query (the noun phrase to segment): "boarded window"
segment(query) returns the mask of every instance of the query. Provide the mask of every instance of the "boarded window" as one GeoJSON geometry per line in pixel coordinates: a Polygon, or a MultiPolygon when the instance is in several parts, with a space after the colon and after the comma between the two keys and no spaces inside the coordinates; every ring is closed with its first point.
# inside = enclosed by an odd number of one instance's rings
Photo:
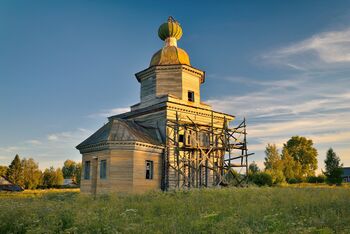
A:
{"type": "Polygon", "coordinates": [[[100,163],[100,179],[106,179],[107,175],[107,161],[105,160],[101,160],[100,163]]]}
{"type": "Polygon", "coordinates": [[[84,178],[85,180],[89,180],[90,178],[90,168],[91,164],[90,161],[85,161],[84,166],[84,178]]]}
{"type": "Polygon", "coordinates": [[[146,179],[153,179],[153,161],[147,160],[146,163],[146,179]]]}
{"type": "Polygon", "coordinates": [[[188,91],[188,101],[192,102],[196,101],[195,100],[194,92],[192,91],[188,91]]]}

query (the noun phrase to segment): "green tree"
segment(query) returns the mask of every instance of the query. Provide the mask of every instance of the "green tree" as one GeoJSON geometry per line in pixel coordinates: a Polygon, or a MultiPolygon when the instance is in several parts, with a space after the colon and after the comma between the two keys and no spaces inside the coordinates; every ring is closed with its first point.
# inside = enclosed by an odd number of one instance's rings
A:
{"type": "Polygon", "coordinates": [[[74,179],[76,174],[76,163],[73,161],[68,159],[64,162],[64,166],[62,168],[63,175],[64,179],[74,179]]]}
{"type": "Polygon", "coordinates": [[[266,157],[264,158],[265,162],[264,161],[265,169],[266,170],[271,169],[275,167],[278,162],[279,160],[280,162],[280,156],[277,148],[275,144],[268,144],[266,147],[265,151],[265,155],[266,157]]]}
{"type": "Polygon", "coordinates": [[[77,163],[72,160],[69,160],[69,159],[64,162],[64,166],[62,167],[63,177],[66,179],[73,179],[73,181],[79,185],[80,185],[81,175],[81,169],[82,171],[81,163],[77,163]]]}
{"type": "Polygon", "coordinates": [[[315,174],[315,172],[317,168],[317,157],[318,153],[317,151],[313,146],[313,141],[304,137],[297,136],[293,136],[284,145],[283,150],[288,152],[289,155],[296,161],[300,163],[301,167],[301,174],[303,177],[316,175],[315,174]]]}
{"type": "Polygon", "coordinates": [[[0,166],[0,176],[6,176],[8,168],[7,166],[0,166]]]}
{"type": "Polygon", "coordinates": [[[21,163],[21,161],[18,155],[17,154],[9,166],[8,170],[6,175],[9,180],[13,183],[22,187],[24,186],[24,182],[23,167],[21,163]]]}
{"type": "Polygon", "coordinates": [[[285,181],[285,178],[283,172],[283,163],[280,156],[277,148],[275,144],[268,144],[266,147],[265,151],[265,155],[266,155],[264,164],[265,166],[265,171],[271,175],[274,183],[280,183],[285,181]]]}
{"type": "Polygon", "coordinates": [[[80,185],[81,179],[82,168],[82,164],[80,162],[76,164],[76,180],[75,182],[79,185],[80,185]]]}
{"type": "Polygon", "coordinates": [[[64,181],[62,170],[59,168],[55,169],[55,168],[51,166],[49,169],[45,169],[45,170],[42,177],[43,183],[43,185],[49,188],[50,188],[64,184],[63,183],[63,179],[64,181]]]}
{"type": "Polygon", "coordinates": [[[325,167],[326,171],[324,173],[327,178],[327,182],[331,184],[341,184],[342,182],[342,175],[343,173],[342,164],[340,164],[340,159],[333,150],[331,147],[327,152],[327,155],[325,161],[325,167]]]}
{"type": "Polygon", "coordinates": [[[28,189],[34,189],[40,184],[41,176],[42,172],[39,170],[38,163],[35,162],[34,159],[30,158],[28,159],[24,158],[21,163],[23,167],[24,183],[25,188],[28,189]]]}
{"type": "Polygon", "coordinates": [[[49,188],[53,187],[55,184],[55,169],[52,167],[48,168],[50,169],[45,169],[42,176],[42,181],[43,185],[49,188]]]}
{"type": "Polygon", "coordinates": [[[62,170],[59,168],[57,168],[55,172],[55,185],[60,186],[58,185],[63,185],[64,178],[63,175],[62,170]]]}
{"type": "Polygon", "coordinates": [[[249,172],[252,174],[256,174],[256,173],[260,172],[260,170],[258,166],[255,162],[254,160],[249,166],[249,172]]]}
{"type": "Polygon", "coordinates": [[[284,149],[282,152],[282,159],[283,169],[283,173],[287,181],[288,181],[291,179],[296,179],[300,181],[302,178],[301,166],[299,162],[294,160],[294,158],[293,157],[289,155],[288,151],[284,149]]]}

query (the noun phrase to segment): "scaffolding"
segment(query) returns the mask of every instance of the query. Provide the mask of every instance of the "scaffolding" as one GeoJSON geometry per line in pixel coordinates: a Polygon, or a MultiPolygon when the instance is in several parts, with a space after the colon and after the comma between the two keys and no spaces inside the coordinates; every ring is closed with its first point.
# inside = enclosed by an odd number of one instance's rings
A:
{"type": "Polygon", "coordinates": [[[222,126],[214,122],[214,117],[212,112],[210,123],[204,124],[196,123],[188,116],[181,120],[177,111],[175,120],[167,120],[166,129],[166,146],[162,164],[162,190],[210,187],[221,186],[227,186],[231,183],[237,186],[242,186],[246,185],[248,173],[248,157],[254,153],[248,153],[247,142],[246,120],[245,119],[236,127],[229,127],[227,119],[225,117],[222,126]]]}

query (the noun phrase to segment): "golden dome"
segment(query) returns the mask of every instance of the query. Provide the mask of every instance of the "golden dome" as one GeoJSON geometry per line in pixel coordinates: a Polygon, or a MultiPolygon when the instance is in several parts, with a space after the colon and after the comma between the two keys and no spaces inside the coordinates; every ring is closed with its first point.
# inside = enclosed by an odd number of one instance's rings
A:
{"type": "Polygon", "coordinates": [[[182,64],[190,66],[190,60],[188,54],[182,49],[177,47],[177,40],[181,39],[182,33],[182,29],[180,26],[180,24],[171,17],[169,17],[168,21],[160,26],[158,32],[159,37],[165,42],[164,47],[155,53],[152,57],[150,64],[150,66],[163,65],[175,65],[182,64]]]}
{"type": "Polygon", "coordinates": [[[190,66],[190,60],[188,54],[182,49],[175,46],[166,46],[161,49],[155,53],[152,57],[150,64],[150,66],[161,65],[185,64],[190,66]]]}
{"type": "Polygon", "coordinates": [[[182,34],[182,29],[180,25],[174,18],[170,16],[168,19],[168,21],[164,23],[159,27],[158,32],[158,36],[159,36],[161,40],[165,41],[167,38],[172,37],[176,38],[176,40],[179,40],[181,38],[182,34]]]}

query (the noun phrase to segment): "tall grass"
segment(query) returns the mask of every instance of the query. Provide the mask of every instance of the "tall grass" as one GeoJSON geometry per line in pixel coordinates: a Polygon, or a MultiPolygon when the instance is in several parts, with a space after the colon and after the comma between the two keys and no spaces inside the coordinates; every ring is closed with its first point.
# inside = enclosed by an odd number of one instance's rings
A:
{"type": "Polygon", "coordinates": [[[0,195],[0,233],[160,233],[301,233],[350,233],[350,188],[307,188],[288,187],[286,188],[247,188],[237,189],[233,188],[225,189],[183,191],[162,193],[156,192],[140,195],[103,195],[95,198],[80,194],[75,191],[42,193],[22,195],[0,195]]]}

